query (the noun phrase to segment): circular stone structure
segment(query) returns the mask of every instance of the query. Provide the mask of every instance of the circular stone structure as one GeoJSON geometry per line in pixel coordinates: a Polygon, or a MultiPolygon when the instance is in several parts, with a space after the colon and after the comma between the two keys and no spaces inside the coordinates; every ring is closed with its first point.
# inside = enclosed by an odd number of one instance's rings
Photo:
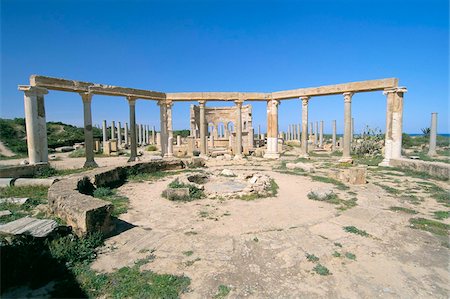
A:
{"type": "Polygon", "coordinates": [[[205,195],[209,198],[215,198],[219,197],[224,198],[234,198],[248,195],[257,194],[262,197],[264,197],[272,195],[271,185],[273,179],[266,175],[259,172],[241,171],[232,171],[228,169],[223,169],[210,172],[194,173],[195,174],[190,173],[177,178],[181,183],[194,185],[196,187],[204,191],[205,195]]]}

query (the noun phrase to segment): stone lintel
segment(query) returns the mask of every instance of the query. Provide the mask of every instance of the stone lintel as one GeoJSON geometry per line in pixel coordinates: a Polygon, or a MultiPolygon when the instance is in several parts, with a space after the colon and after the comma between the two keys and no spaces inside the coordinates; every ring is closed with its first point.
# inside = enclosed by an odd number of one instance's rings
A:
{"type": "Polygon", "coordinates": [[[210,101],[234,101],[238,100],[243,101],[265,101],[271,99],[271,93],[246,92],[182,92],[180,93],[166,93],[166,98],[176,101],[197,101],[201,100],[210,101]]]}
{"type": "Polygon", "coordinates": [[[19,85],[18,88],[18,90],[26,92],[33,92],[39,94],[48,94],[48,90],[45,88],[33,86],[27,85],[19,85]]]}
{"type": "Polygon", "coordinates": [[[272,95],[273,98],[280,99],[297,98],[305,96],[321,96],[338,94],[342,94],[346,92],[364,92],[380,90],[384,90],[390,88],[397,87],[398,83],[398,78],[387,78],[385,79],[372,80],[353,82],[341,84],[321,86],[320,87],[302,88],[298,89],[281,91],[273,92],[272,95]]]}

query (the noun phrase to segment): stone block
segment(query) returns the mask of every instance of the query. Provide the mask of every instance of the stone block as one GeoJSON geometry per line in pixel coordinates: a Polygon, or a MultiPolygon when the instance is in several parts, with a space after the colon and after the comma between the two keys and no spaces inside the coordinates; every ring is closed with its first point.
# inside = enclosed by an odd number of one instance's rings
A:
{"type": "Polygon", "coordinates": [[[328,175],[331,177],[341,181],[344,183],[352,184],[353,185],[366,184],[366,178],[367,168],[363,166],[359,166],[357,167],[353,167],[336,170],[334,170],[328,175]]]}
{"type": "Polygon", "coordinates": [[[0,217],[7,216],[11,215],[12,214],[11,211],[7,210],[4,210],[0,211],[0,217]]]}
{"type": "Polygon", "coordinates": [[[12,186],[13,180],[15,179],[11,178],[0,178],[0,187],[7,187],[12,186]]]}
{"type": "Polygon", "coordinates": [[[313,173],[315,172],[315,169],[313,165],[311,164],[299,162],[297,163],[288,163],[286,164],[286,168],[291,169],[300,169],[306,172],[313,173]]]}
{"type": "Polygon", "coordinates": [[[35,237],[45,237],[55,230],[59,226],[56,221],[49,219],[39,219],[28,217],[24,217],[0,226],[0,234],[5,235],[19,235],[24,234],[31,235],[35,237]]]}
{"type": "Polygon", "coordinates": [[[113,139],[111,140],[110,141],[110,146],[111,152],[117,152],[118,150],[118,144],[117,140],[113,139]]]}
{"type": "Polygon", "coordinates": [[[55,179],[47,178],[48,179],[42,178],[44,179],[23,178],[19,178],[14,181],[14,186],[45,186],[49,187],[59,180],[55,179]]]}
{"type": "Polygon", "coordinates": [[[189,198],[189,188],[167,188],[163,193],[163,197],[167,198],[167,199],[176,201],[179,200],[188,200],[189,198]]]}
{"type": "Polygon", "coordinates": [[[110,141],[105,141],[107,142],[103,142],[103,154],[105,155],[109,155],[107,156],[111,155],[111,145],[110,141]]]}
{"type": "Polygon", "coordinates": [[[28,201],[30,199],[28,198],[18,198],[13,197],[9,198],[0,198],[0,203],[10,203],[18,205],[22,205],[28,201]]]}
{"type": "Polygon", "coordinates": [[[100,152],[101,146],[100,140],[94,140],[94,152],[100,152]]]}

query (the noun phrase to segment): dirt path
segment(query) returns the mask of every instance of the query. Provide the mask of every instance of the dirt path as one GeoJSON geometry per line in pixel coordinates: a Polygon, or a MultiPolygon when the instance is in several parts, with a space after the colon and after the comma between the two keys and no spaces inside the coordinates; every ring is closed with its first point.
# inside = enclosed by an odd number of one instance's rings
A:
{"type": "Polygon", "coordinates": [[[0,141],[0,155],[2,155],[6,157],[11,157],[15,155],[15,153],[13,152],[8,148],[4,145],[2,141],[0,141]]]}
{"type": "MultiPolygon", "coordinates": [[[[184,294],[184,298],[212,298],[220,285],[228,285],[231,289],[230,298],[248,297],[252,298],[337,297],[341,298],[370,297],[421,298],[425,297],[448,298],[450,284],[448,272],[449,252],[430,234],[409,228],[408,220],[410,216],[389,211],[389,207],[398,203],[398,199],[386,196],[381,188],[372,184],[351,188],[358,196],[358,206],[343,212],[337,210],[335,205],[309,200],[306,195],[312,189],[331,185],[312,181],[309,177],[281,174],[268,170],[264,172],[274,178],[280,188],[277,197],[248,201],[236,200],[201,200],[185,203],[171,202],[159,196],[173,177],[151,183],[130,183],[120,187],[120,192],[130,198],[131,208],[120,218],[136,226],[110,239],[106,245],[113,249],[102,253],[94,263],[93,268],[99,271],[112,271],[121,267],[133,265],[136,260],[151,256],[150,261],[141,268],[163,273],[185,275],[191,278],[191,292],[184,294]],[[342,227],[351,225],[368,232],[372,237],[365,237],[345,232],[342,227]],[[332,275],[323,276],[317,274],[312,270],[318,263],[328,268],[332,275]],[[306,254],[313,254],[319,258],[318,262],[307,261],[306,254]]],[[[215,167],[220,167],[219,163],[208,163],[215,167]]]]}

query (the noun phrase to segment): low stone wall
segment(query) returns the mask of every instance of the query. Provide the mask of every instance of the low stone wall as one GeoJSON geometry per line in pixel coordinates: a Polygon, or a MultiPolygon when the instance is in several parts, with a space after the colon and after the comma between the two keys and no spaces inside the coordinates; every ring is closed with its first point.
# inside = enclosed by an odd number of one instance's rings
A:
{"type": "Polygon", "coordinates": [[[18,165],[1,167],[0,170],[0,178],[16,178],[29,177],[33,177],[36,172],[41,168],[49,167],[47,163],[41,163],[43,164],[25,165],[18,165]]]}
{"type": "Polygon", "coordinates": [[[445,163],[441,162],[432,162],[416,160],[406,159],[390,159],[390,166],[410,169],[416,171],[425,172],[433,176],[448,180],[450,176],[450,164],[445,163]]]}
{"type": "Polygon", "coordinates": [[[56,182],[49,188],[48,195],[48,200],[51,211],[70,225],[75,233],[80,236],[94,232],[101,232],[105,234],[109,233],[115,228],[111,218],[111,214],[113,210],[113,205],[106,201],[95,198],[87,194],[80,193],[79,187],[81,182],[95,188],[106,186],[118,186],[124,183],[128,175],[166,170],[171,170],[184,168],[184,163],[180,160],[158,160],[160,161],[140,162],[124,166],[104,168],[97,169],[56,182]]]}

